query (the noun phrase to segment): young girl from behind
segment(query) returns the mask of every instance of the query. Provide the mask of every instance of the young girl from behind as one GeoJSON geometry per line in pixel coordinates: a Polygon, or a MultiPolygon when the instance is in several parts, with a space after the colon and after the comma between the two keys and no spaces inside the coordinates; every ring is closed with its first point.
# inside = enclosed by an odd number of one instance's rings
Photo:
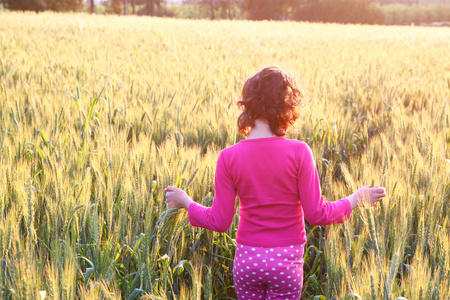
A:
{"type": "Polygon", "coordinates": [[[325,225],[343,222],[349,218],[353,209],[361,205],[363,201],[373,205],[386,195],[384,188],[361,187],[348,197],[332,202],[325,201],[321,194],[319,178],[313,155],[309,146],[304,142],[285,138],[286,133],[300,116],[299,111],[304,96],[293,77],[276,67],[269,67],[262,70],[245,82],[242,92],[242,99],[237,103],[243,110],[238,119],[238,130],[247,138],[228,148],[222,150],[218,158],[215,177],[215,196],[211,207],[205,207],[193,201],[183,190],[170,186],[165,189],[168,207],[179,207],[187,209],[191,225],[221,232],[226,231],[231,225],[235,212],[235,198],[239,196],[239,214],[240,218],[236,239],[237,244],[233,266],[233,276],[238,299],[300,299],[303,279],[303,256],[306,237],[304,217],[311,225],[325,225]]]}

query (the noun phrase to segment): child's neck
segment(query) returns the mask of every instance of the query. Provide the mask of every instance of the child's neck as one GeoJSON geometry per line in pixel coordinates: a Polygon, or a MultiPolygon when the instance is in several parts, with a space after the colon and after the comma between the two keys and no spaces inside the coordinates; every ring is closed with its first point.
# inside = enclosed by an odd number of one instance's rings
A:
{"type": "Polygon", "coordinates": [[[262,120],[259,119],[255,120],[255,125],[251,130],[249,135],[246,139],[256,139],[261,138],[276,137],[276,136],[271,130],[269,126],[265,120],[262,120]]]}

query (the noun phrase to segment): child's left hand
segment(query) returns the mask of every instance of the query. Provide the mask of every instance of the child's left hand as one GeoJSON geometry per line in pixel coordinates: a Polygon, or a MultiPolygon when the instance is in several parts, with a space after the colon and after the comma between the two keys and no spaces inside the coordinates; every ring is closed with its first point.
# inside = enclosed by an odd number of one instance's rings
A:
{"type": "Polygon", "coordinates": [[[164,189],[166,193],[166,201],[168,208],[183,208],[188,209],[190,204],[194,201],[186,194],[184,190],[171,186],[169,186],[164,189]]]}

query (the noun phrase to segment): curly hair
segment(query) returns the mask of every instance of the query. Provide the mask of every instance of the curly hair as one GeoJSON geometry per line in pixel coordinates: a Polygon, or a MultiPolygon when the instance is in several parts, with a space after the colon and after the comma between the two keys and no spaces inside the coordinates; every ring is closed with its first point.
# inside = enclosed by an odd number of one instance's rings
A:
{"type": "Polygon", "coordinates": [[[249,135],[250,131],[255,125],[255,120],[260,119],[265,120],[268,124],[272,132],[277,136],[285,136],[287,130],[293,128],[295,122],[300,116],[299,109],[304,98],[304,94],[301,90],[292,76],[284,72],[276,66],[272,66],[263,69],[253,76],[247,79],[242,90],[242,99],[236,104],[243,110],[238,119],[238,124],[239,132],[245,136],[249,135]]]}

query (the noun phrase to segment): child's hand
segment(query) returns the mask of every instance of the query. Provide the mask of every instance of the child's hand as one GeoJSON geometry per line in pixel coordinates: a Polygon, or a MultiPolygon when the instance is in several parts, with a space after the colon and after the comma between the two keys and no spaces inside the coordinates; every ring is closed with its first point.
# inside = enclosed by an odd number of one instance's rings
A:
{"type": "Polygon", "coordinates": [[[372,206],[374,205],[384,197],[386,196],[385,188],[383,187],[376,187],[365,186],[357,190],[351,195],[347,197],[351,204],[352,209],[356,208],[357,207],[367,205],[372,206]]]}
{"type": "Polygon", "coordinates": [[[184,191],[178,188],[171,186],[169,186],[164,189],[166,193],[166,201],[168,208],[183,208],[188,209],[190,205],[193,201],[184,191]]]}

